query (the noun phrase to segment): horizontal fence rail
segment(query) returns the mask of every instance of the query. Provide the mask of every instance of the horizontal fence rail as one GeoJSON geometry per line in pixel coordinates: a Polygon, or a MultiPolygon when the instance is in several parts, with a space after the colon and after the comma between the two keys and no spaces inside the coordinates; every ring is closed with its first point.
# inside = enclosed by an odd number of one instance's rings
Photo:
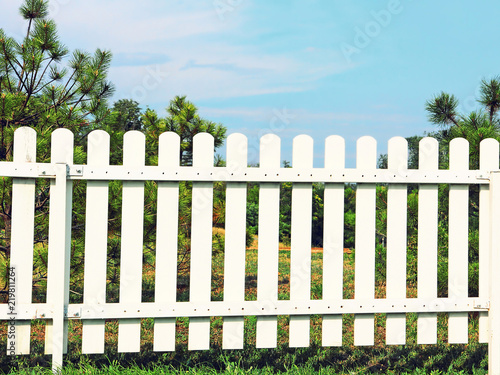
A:
{"type": "Polygon", "coordinates": [[[500,374],[500,286],[498,282],[500,206],[499,142],[489,139],[481,143],[479,170],[469,170],[469,145],[463,138],[450,141],[449,169],[438,169],[440,153],[436,139],[423,138],[420,143],[418,169],[408,169],[408,146],[405,138],[395,137],[388,142],[388,169],[377,169],[376,141],[368,136],[357,140],[356,168],[345,168],[345,142],[340,136],[327,137],[324,168],[313,168],[313,139],[305,134],[294,138],[292,168],[280,168],[281,139],[271,134],[261,138],[259,167],[247,167],[248,149],[247,138],[239,133],[228,136],[226,167],[214,167],[214,140],[204,132],[194,137],[192,166],[180,166],[180,136],[166,132],[159,137],[158,166],[146,165],[145,135],[135,130],[124,134],[123,165],[110,165],[110,135],[100,130],[88,134],[87,164],[73,164],[73,134],[64,128],[52,132],[51,163],[36,162],[36,132],[26,127],[15,131],[13,162],[0,161],[0,176],[12,179],[12,219],[10,267],[14,276],[10,280],[9,303],[0,304],[0,320],[7,320],[16,339],[8,343],[9,354],[30,354],[31,320],[45,319],[45,352],[51,354],[55,373],[62,367],[68,343],[68,320],[82,320],[82,353],[105,353],[105,320],[118,319],[118,352],[140,352],[142,318],[154,318],[154,351],[175,351],[176,318],[189,318],[189,350],[210,349],[210,317],[223,317],[223,349],[243,349],[245,317],[256,316],[256,347],[271,348],[278,346],[278,316],[289,316],[289,346],[298,348],[310,345],[311,315],[321,316],[323,346],[340,346],[343,342],[342,334],[344,314],[354,314],[354,345],[374,345],[375,314],[386,314],[386,345],[405,345],[408,313],[417,313],[417,343],[437,344],[437,313],[448,314],[448,343],[468,343],[469,312],[479,312],[479,341],[489,344],[489,373],[500,374]],[[48,180],[49,220],[46,303],[33,303],[34,227],[37,184],[39,179],[48,180]],[[248,183],[258,184],[257,300],[245,300],[246,222],[248,183]],[[278,280],[279,272],[280,187],[285,183],[291,186],[290,296],[285,299],[279,295],[278,280]],[[311,243],[313,212],[313,184],[324,184],[323,209],[322,298],[312,299],[311,243]],[[344,221],[346,184],[355,184],[354,298],[344,297],[344,221]],[[74,215],[85,215],[84,254],[83,303],[69,303],[72,254],[72,221],[74,215]],[[438,297],[438,209],[441,185],[447,185],[448,213],[448,297],[438,297]],[[468,296],[469,251],[468,246],[470,185],[478,194],[479,230],[478,296],[468,296]],[[417,297],[407,296],[409,186],[418,190],[417,297]],[[223,301],[212,301],[213,225],[217,214],[225,217],[223,301]],[[107,251],[113,236],[108,233],[109,221],[121,217],[118,255],[120,259],[119,302],[107,303],[107,251]],[[190,217],[189,277],[189,301],[177,300],[180,216],[190,217]],[[142,302],[144,253],[147,247],[155,249],[154,302],[142,302]],[[376,194],[380,184],[387,188],[387,234],[382,245],[375,230],[378,211],[376,194]],[[375,297],[375,274],[377,243],[386,249],[385,298],[375,297]],[[148,198],[155,201],[155,243],[144,243],[145,202],[148,198]],[[85,209],[75,213],[74,184],[85,180],[85,209]],[[222,215],[214,210],[215,183],[223,182],[224,204],[222,215]],[[111,181],[120,181],[121,211],[117,214],[111,197],[111,181]],[[182,212],[183,181],[191,183],[189,212],[182,212]]]}
{"type": "MultiPolygon", "coordinates": [[[[346,299],[333,301],[315,300],[294,301],[284,300],[276,301],[272,304],[255,301],[234,302],[216,301],[202,303],[180,302],[167,305],[163,305],[152,302],[143,302],[139,304],[115,303],[96,305],[70,304],[64,314],[67,319],[92,319],[153,318],[231,316],[265,316],[327,314],[366,314],[381,313],[388,314],[409,313],[460,312],[488,311],[489,307],[489,300],[471,297],[457,300],[448,298],[424,299],[420,298],[406,299],[376,299],[372,300],[352,299],[346,299]]],[[[43,304],[30,304],[28,305],[18,305],[16,311],[16,319],[32,320],[37,319],[53,319],[55,308],[43,304]]],[[[8,319],[10,311],[6,307],[0,310],[0,319],[8,319]]]]}
{"type": "MultiPolygon", "coordinates": [[[[188,167],[175,167],[166,169],[156,166],[131,167],[123,166],[89,167],[84,165],[73,165],[67,167],[67,179],[72,180],[105,181],[119,180],[124,181],[196,181],[213,182],[217,181],[230,182],[300,182],[347,183],[406,184],[489,184],[489,170],[463,171],[441,170],[435,171],[429,170],[367,169],[348,168],[344,169],[310,168],[297,170],[290,168],[242,168],[236,171],[226,167],[208,167],[204,168],[188,167]]],[[[55,178],[56,174],[54,167],[43,163],[35,163],[31,166],[9,162],[0,162],[0,170],[3,177],[26,178],[55,178]]]]}

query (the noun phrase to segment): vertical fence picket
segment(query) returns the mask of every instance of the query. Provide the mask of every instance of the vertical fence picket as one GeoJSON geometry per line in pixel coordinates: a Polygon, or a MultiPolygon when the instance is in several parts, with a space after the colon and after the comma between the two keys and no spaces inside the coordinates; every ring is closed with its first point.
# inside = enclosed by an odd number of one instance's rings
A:
{"type": "MultiPolygon", "coordinates": [[[[450,185],[449,198],[449,237],[448,260],[448,297],[452,299],[457,298],[468,298],[468,239],[469,227],[468,223],[469,185],[450,185]]],[[[468,343],[468,312],[460,312],[458,313],[449,313],[448,328],[448,343],[468,343]]],[[[469,170],[469,144],[464,138],[455,138],[450,143],[450,170],[469,170]]]]}
{"type": "MultiPolygon", "coordinates": [[[[144,207],[144,181],[124,181],[122,195],[121,257],[120,262],[120,287],[119,302],[124,305],[129,304],[140,303],[142,299],[142,281],[143,247],[144,207]]],[[[138,131],[130,131],[124,134],[123,159],[123,165],[129,167],[143,167],[145,163],[145,135],[138,131]]],[[[118,352],[140,352],[140,332],[141,324],[140,319],[120,319],[118,329],[118,352]]]]}
{"type": "MultiPolygon", "coordinates": [[[[87,181],[86,210],[85,245],[84,280],[84,305],[101,305],[106,303],[106,276],[107,254],[108,220],[108,181],[87,181]]],[[[110,150],[110,135],[101,130],[95,130],[89,134],[88,139],[87,165],[92,166],[109,166],[110,150]]],[[[100,320],[84,320],[82,328],[82,353],[104,353],[105,335],[105,322],[100,320]]]]}
{"type": "MultiPolygon", "coordinates": [[[[244,302],[245,292],[245,261],[246,239],[246,204],[247,184],[242,182],[227,183],[226,196],[225,241],[224,280],[224,301],[237,302],[244,302]]],[[[232,171],[237,171],[247,167],[247,138],[241,134],[236,133],[230,135],[227,140],[227,167],[232,171]]],[[[223,324],[223,349],[243,349],[244,339],[244,317],[225,317],[223,324]]]]}
{"type": "Polygon", "coordinates": [[[489,374],[496,375],[500,374],[500,337],[500,272],[497,271],[500,264],[500,232],[498,229],[500,226],[500,171],[494,170],[489,174],[490,180],[490,238],[491,238],[489,259],[490,261],[489,274],[490,278],[489,283],[489,293],[488,293],[490,304],[488,315],[489,320],[488,325],[488,368],[489,374]]]}
{"type": "MultiPolygon", "coordinates": [[[[343,297],[343,259],[344,237],[344,183],[325,183],[324,196],[324,220],[323,249],[323,300],[341,300],[343,297]]],[[[345,142],[343,138],[339,136],[329,136],[325,142],[325,168],[333,170],[345,168],[345,142]]],[[[342,346],[342,315],[323,315],[322,330],[322,346],[342,346]]]]}
{"type": "MultiPolygon", "coordinates": [[[[177,275],[178,224],[179,208],[179,182],[158,182],[157,200],[156,258],[155,271],[155,302],[160,304],[176,303],[177,275]]],[[[180,160],[180,137],[175,132],[167,132],[160,135],[159,140],[159,150],[158,163],[159,167],[166,168],[178,167],[180,160]]],[[[154,321],[154,351],[175,351],[176,318],[159,318],[154,321]]]]}
{"type": "MultiPolygon", "coordinates": [[[[45,352],[52,355],[52,368],[57,374],[61,369],[68,342],[68,319],[71,244],[72,192],[73,134],[64,128],[52,133],[51,168],[56,174],[50,186],[47,287],[47,307],[54,315],[46,323],[45,352]]],[[[480,172],[490,172],[490,184],[481,184],[479,195],[479,299],[490,303],[490,310],[479,312],[479,342],[489,342],[489,367],[491,373],[500,373],[499,346],[498,291],[499,235],[500,208],[499,145],[497,141],[490,139],[481,142],[480,172]]],[[[469,180],[449,184],[448,303],[463,303],[468,297],[469,184],[477,171],[469,171],[469,143],[464,139],[454,139],[450,144],[450,172],[469,172],[469,180]]],[[[388,167],[395,175],[389,176],[387,198],[387,299],[406,299],[407,184],[390,180],[408,173],[407,141],[400,137],[389,140],[388,167]]],[[[144,205],[144,181],[123,181],[121,249],[120,304],[125,308],[141,305],[142,296],[144,205]]],[[[106,305],[106,261],[109,183],[98,178],[87,182],[85,244],[84,305],[106,305]]],[[[32,173],[22,177],[13,178],[12,200],[11,265],[16,271],[16,303],[31,305],[33,256],[35,181],[32,173]]],[[[158,189],[155,301],[160,307],[176,302],[179,192],[179,181],[159,181],[158,189]]],[[[211,302],[213,195],[213,181],[194,181],[192,191],[192,208],[190,270],[190,303],[201,305],[211,302]]],[[[265,309],[275,307],[278,300],[280,183],[268,181],[260,182],[257,301],[265,309]]],[[[226,223],[224,285],[224,302],[244,302],[245,292],[246,182],[228,182],[226,193],[226,223]]],[[[310,301],[311,273],[312,182],[293,182],[290,283],[290,299],[295,305],[310,301]]],[[[343,297],[344,182],[326,182],[324,199],[323,301],[340,301],[343,297]]],[[[376,183],[359,182],[356,189],[355,298],[361,302],[373,300],[375,292],[376,183]]],[[[418,298],[438,301],[437,294],[438,216],[438,183],[420,183],[418,202],[418,298]]],[[[145,167],[145,135],[132,130],[124,135],[124,170],[145,167]]],[[[140,318],[123,318],[119,320],[118,352],[140,352],[140,318]]],[[[14,163],[36,162],[36,132],[28,128],[20,128],[14,134],[14,163]]],[[[104,320],[83,319],[82,353],[104,353],[104,320]]],[[[228,137],[226,173],[237,172],[247,167],[247,138],[240,133],[228,137]]],[[[109,167],[109,135],[101,130],[89,134],[88,167],[109,167]]],[[[261,138],[260,163],[261,173],[278,173],[280,164],[280,138],[271,134],[261,138]]],[[[175,133],[161,134],[159,145],[159,169],[178,168],[180,160],[180,139],[175,133]]],[[[302,134],[294,139],[292,172],[299,175],[313,166],[313,139],[302,134]]],[[[176,318],[157,318],[154,327],[154,351],[175,351],[176,318]]],[[[439,145],[435,139],[423,138],[419,146],[419,174],[425,179],[438,170],[439,145]]],[[[189,350],[205,350],[210,348],[210,317],[194,317],[189,320],[189,350]]],[[[214,138],[206,132],[194,137],[193,164],[195,168],[212,168],[214,159],[214,138]]],[[[244,342],[244,317],[230,316],[223,319],[223,349],[242,349],[244,342]]],[[[276,316],[257,316],[256,344],[257,348],[276,348],[278,328],[276,316]]],[[[325,169],[336,173],[345,166],[345,143],[341,137],[333,136],[326,140],[325,169]]],[[[376,141],[370,137],[361,137],[357,143],[357,170],[376,173],[376,141]]],[[[448,312],[448,343],[468,343],[468,311],[448,312]]],[[[374,345],[374,314],[354,314],[354,345],[374,345]]],[[[310,316],[290,315],[290,347],[306,347],[310,340],[310,316]]],[[[419,344],[432,344],[437,342],[437,313],[422,312],[419,306],[417,323],[419,344]]],[[[406,344],[406,314],[386,314],[386,344],[406,344]]],[[[329,315],[323,315],[323,346],[338,346],[342,344],[342,315],[329,315]]],[[[16,321],[16,354],[29,354],[30,321],[16,321]]]]}
{"type": "MultiPolygon", "coordinates": [[[[202,303],[211,301],[212,231],[213,213],[213,182],[193,182],[192,195],[192,214],[190,279],[190,302],[202,303]]],[[[214,157],[214,139],[209,133],[199,133],[194,137],[193,154],[193,167],[213,167],[214,157]]],[[[191,318],[189,324],[189,331],[188,346],[190,350],[205,350],[210,348],[210,318],[191,318]]]]}
{"type": "MultiPolygon", "coordinates": [[[[407,184],[389,184],[387,195],[387,267],[386,294],[387,298],[402,299],[406,298],[406,261],[407,233],[407,184]]],[[[398,137],[394,137],[389,140],[388,149],[388,168],[399,171],[407,169],[408,150],[406,138],[398,137]]],[[[386,343],[389,345],[401,345],[405,344],[406,338],[406,314],[388,314],[386,320],[386,343]]]]}
{"type": "MultiPolygon", "coordinates": [[[[438,186],[433,184],[420,184],[419,188],[418,207],[418,243],[417,290],[419,298],[437,298],[437,255],[438,237],[437,233],[438,227],[438,186]]],[[[438,169],[438,158],[439,146],[437,140],[427,137],[421,140],[419,144],[419,171],[433,171],[438,169]]],[[[417,320],[417,340],[418,344],[435,344],[437,341],[437,313],[419,313],[417,320]]]]}
{"type": "MultiPolygon", "coordinates": [[[[257,301],[272,307],[276,302],[278,298],[278,275],[279,253],[279,214],[280,184],[262,182],[260,186],[259,198],[258,247],[257,295],[257,301]]],[[[257,316],[256,335],[256,344],[257,348],[274,348],[277,344],[277,316],[257,316]]],[[[260,168],[279,168],[280,164],[280,138],[273,134],[264,135],[260,140],[260,168]]]]}
{"type": "MultiPolygon", "coordinates": [[[[376,184],[361,183],[357,185],[356,196],[355,250],[355,299],[373,299],[375,290],[375,216],[376,194],[376,184]]],[[[355,316],[354,321],[354,345],[374,345],[374,314],[360,314],[355,316]]],[[[359,169],[375,169],[377,157],[376,152],[376,141],[371,137],[365,136],[357,140],[357,157],[356,167],[359,169]]]]}
{"type": "Polygon", "coordinates": [[[50,209],[48,242],[47,297],[47,304],[53,307],[54,311],[53,319],[47,322],[45,336],[45,354],[52,354],[52,366],[55,371],[62,367],[63,354],[67,349],[67,320],[65,320],[65,311],[69,303],[69,289],[71,242],[72,187],[72,182],[67,179],[67,165],[73,163],[73,133],[66,129],[57,129],[52,133],[51,144],[51,161],[56,173],[56,179],[51,181],[50,192],[50,209]]]}
{"type": "MultiPolygon", "coordinates": [[[[16,304],[30,304],[32,300],[33,260],[34,223],[35,197],[35,180],[14,178],[12,182],[12,208],[11,231],[11,250],[10,267],[14,268],[13,277],[15,278],[16,304]]],[[[28,127],[19,127],[14,134],[14,147],[13,162],[18,163],[36,163],[36,131],[28,127]]],[[[15,320],[15,354],[30,354],[30,332],[31,326],[30,321],[15,320]]],[[[10,347],[9,339],[6,346],[10,347]]]]}
{"type": "MultiPolygon", "coordinates": [[[[293,184],[292,188],[291,217],[291,254],[290,277],[290,300],[305,302],[310,300],[311,286],[311,248],[312,226],[312,183],[306,183],[298,182],[293,184]]],[[[308,169],[313,167],[313,139],[307,135],[299,135],[293,139],[293,154],[292,167],[300,171],[301,168],[308,169]]],[[[291,316],[289,324],[290,329],[289,334],[289,343],[290,347],[305,347],[309,346],[310,324],[310,317],[306,315],[301,316],[291,316]]]]}
{"type": "MultiPolygon", "coordinates": [[[[489,268],[490,262],[489,253],[491,244],[490,221],[490,206],[491,202],[490,197],[490,184],[480,186],[479,199],[479,297],[484,298],[488,298],[489,294],[489,283],[490,275],[489,268]]],[[[486,171],[498,170],[499,166],[499,142],[493,139],[486,139],[481,142],[480,147],[480,169],[486,171]]],[[[479,314],[479,343],[486,343],[489,341],[488,332],[488,311],[481,311],[479,314]]]]}

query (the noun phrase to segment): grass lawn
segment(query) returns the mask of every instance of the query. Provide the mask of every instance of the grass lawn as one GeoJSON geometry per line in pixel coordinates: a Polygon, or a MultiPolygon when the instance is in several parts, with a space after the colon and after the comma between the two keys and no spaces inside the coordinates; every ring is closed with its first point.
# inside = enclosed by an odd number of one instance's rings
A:
{"type": "MultiPolygon", "coordinates": [[[[469,316],[469,345],[447,345],[447,314],[438,314],[438,345],[416,345],[416,314],[407,314],[407,346],[385,346],[385,314],[375,314],[375,345],[371,347],[358,347],[353,345],[353,315],[343,315],[343,346],[336,348],[321,348],[321,336],[322,316],[311,315],[310,348],[288,348],[288,316],[278,316],[278,341],[276,349],[255,349],[256,317],[245,317],[245,346],[244,350],[222,351],[222,318],[211,318],[211,351],[187,352],[188,318],[177,318],[176,353],[156,353],[152,351],[154,319],[142,319],[141,353],[117,353],[118,322],[114,319],[106,322],[106,353],[102,355],[81,355],[81,321],[69,320],[69,353],[66,357],[65,374],[196,374],[200,373],[245,374],[289,373],[294,374],[361,374],[366,373],[411,374],[458,374],[463,373],[486,374],[487,362],[487,345],[478,343],[478,315],[472,312],[469,316]]],[[[28,374],[49,373],[50,357],[43,355],[45,321],[32,321],[32,356],[7,357],[4,350],[0,355],[0,370],[5,373],[28,374]]],[[[256,300],[257,282],[257,250],[253,247],[246,251],[246,300],[256,300]]],[[[290,295],[290,250],[281,248],[279,255],[279,299],[286,300],[290,295]]],[[[311,299],[320,299],[322,294],[322,250],[312,249],[312,264],[311,299]]],[[[212,288],[212,300],[223,300],[223,281],[224,257],[222,252],[213,255],[212,288]]],[[[346,250],[344,254],[344,298],[353,298],[354,288],[354,251],[346,250]]],[[[376,298],[385,298],[385,263],[384,254],[377,253],[376,298]]],[[[154,289],[154,268],[146,266],[143,275],[143,301],[152,301],[154,289]]],[[[189,278],[185,275],[178,278],[178,301],[187,301],[189,293],[189,278]]],[[[6,322],[2,322],[0,328],[1,346],[6,347],[6,322]]],[[[416,297],[415,284],[408,283],[407,297],[416,297]]],[[[108,302],[118,295],[110,284],[108,302]]],[[[150,252],[147,264],[154,264],[154,254],[150,252]]]]}

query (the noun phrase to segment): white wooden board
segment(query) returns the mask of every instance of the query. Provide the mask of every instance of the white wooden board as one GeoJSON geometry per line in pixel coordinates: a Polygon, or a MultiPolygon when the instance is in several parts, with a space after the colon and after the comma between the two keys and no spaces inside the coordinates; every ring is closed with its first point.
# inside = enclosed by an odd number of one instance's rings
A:
{"type": "MultiPolygon", "coordinates": [[[[193,182],[192,195],[192,217],[191,240],[190,285],[190,302],[196,302],[211,301],[212,241],[213,199],[213,182],[193,182]]],[[[210,318],[190,318],[188,344],[189,350],[205,350],[210,348],[210,318]]],[[[209,133],[199,133],[194,137],[193,154],[193,167],[212,167],[214,159],[214,139],[209,133]]]]}
{"type": "MultiPolygon", "coordinates": [[[[312,225],[312,183],[293,183],[292,189],[291,216],[291,254],[290,277],[290,300],[307,302],[310,298],[311,288],[311,247],[312,225]]],[[[299,135],[293,139],[293,154],[292,167],[297,169],[302,168],[313,168],[313,139],[307,135],[299,135]]],[[[289,343],[290,347],[308,347],[310,339],[310,318],[307,316],[291,316],[289,324],[290,329],[289,334],[289,343]]]]}
{"type": "Polygon", "coordinates": [[[62,366],[63,353],[67,352],[67,322],[64,318],[64,311],[69,302],[69,285],[71,244],[72,182],[66,180],[66,164],[73,164],[73,135],[68,129],[57,129],[51,134],[51,162],[60,164],[54,164],[56,179],[51,181],[50,192],[51,199],[49,207],[50,213],[49,220],[47,286],[47,303],[56,306],[53,319],[47,322],[45,336],[45,354],[52,354],[53,368],[58,368],[62,366]]]}
{"type": "MultiPolygon", "coordinates": [[[[155,303],[171,303],[176,302],[177,276],[178,229],[179,205],[179,182],[158,182],[156,244],[155,287],[155,303]]],[[[153,351],[175,351],[176,318],[165,318],[163,319],[155,319],[154,326],[154,338],[153,351]]],[[[158,165],[162,167],[178,167],[180,160],[180,138],[175,132],[167,132],[160,135],[158,165]]]]}
{"type": "MultiPolygon", "coordinates": [[[[35,184],[35,179],[20,179],[14,178],[12,184],[11,251],[10,267],[13,267],[12,280],[15,292],[14,304],[30,304],[32,300],[33,258],[34,226],[35,184]]],[[[13,161],[17,163],[31,163],[36,162],[36,133],[34,129],[27,127],[19,127],[14,134],[14,150],[13,161]]],[[[30,321],[15,320],[14,340],[7,340],[7,347],[10,348],[10,342],[15,341],[15,354],[30,354],[30,336],[31,326],[30,321]]]]}
{"type": "MultiPolygon", "coordinates": [[[[419,188],[418,213],[418,251],[417,290],[419,298],[437,298],[437,253],[438,239],[437,235],[438,223],[438,185],[433,185],[421,184],[419,188]]],[[[417,344],[435,344],[437,341],[437,313],[419,313],[417,320],[417,344]]],[[[432,171],[438,169],[438,156],[439,146],[437,140],[427,137],[421,140],[419,144],[419,169],[423,171],[432,171]]]]}
{"type": "MultiPolygon", "coordinates": [[[[87,181],[86,210],[85,245],[84,280],[84,304],[98,305],[106,303],[106,278],[108,223],[108,181],[87,181]]],[[[88,139],[87,164],[93,166],[102,166],[109,165],[110,151],[110,139],[109,134],[101,130],[95,130],[89,134],[88,139]]],[[[97,320],[84,320],[82,330],[82,354],[95,353],[104,354],[105,334],[105,322],[97,320]]]]}
{"type": "MultiPolygon", "coordinates": [[[[258,247],[257,295],[257,300],[270,306],[274,305],[278,298],[278,273],[279,251],[279,207],[280,187],[280,183],[261,183],[259,195],[259,217],[258,228],[259,232],[258,247]]],[[[277,344],[277,317],[273,316],[257,316],[256,335],[256,344],[257,348],[274,348],[277,344]]],[[[280,165],[280,138],[273,134],[264,135],[260,140],[260,167],[265,168],[278,168],[280,165]]]]}
{"type": "MultiPolygon", "coordinates": [[[[355,299],[370,299],[374,298],[375,290],[375,216],[376,188],[375,184],[358,184],[356,191],[355,256],[355,299]]],[[[357,314],[354,319],[354,345],[374,345],[374,318],[373,314],[357,314]]],[[[376,141],[371,137],[365,136],[357,140],[357,158],[356,167],[364,169],[375,169],[377,156],[376,151],[376,141]]]]}
{"type": "MultiPolygon", "coordinates": [[[[466,185],[450,185],[449,198],[449,238],[448,261],[448,298],[464,298],[468,297],[468,221],[469,187],[466,185]]],[[[461,313],[450,313],[448,321],[448,340],[449,344],[468,343],[468,312],[461,313]]],[[[457,138],[450,141],[450,170],[468,170],[469,166],[469,144],[465,139],[457,138]]]]}
{"type": "MultiPolygon", "coordinates": [[[[121,244],[120,279],[120,294],[119,299],[120,303],[140,303],[142,299],[142,277],[143,253],[144,207],[144,181],[123,181],[121,244]]],[[[129,166],[145,166],[145,135],[138,131],[130,131],[124,134],[123,164],[129,166]]],[[[140,334],[141,328],[140,319],[119,320],[118,335],[118,352],[140,352],[140,334]]]]}
{"type": "MultiPolygon", "coordinates": [[[[323,300],[341,300],[343,297],[343,271],[344,227],[344,183],[335,184],[330,183],[325,185],[324,196],[324,222],[323,245],[323,300]]],[[[343,138],[339,136],[329,136],[325,142],[325,168],[334,169],[343,169],[345,166],[345,142],[343,138]]],[[[342,315],[323,315],[322,330],[322,346],[342,346],[342,315]]]]}
{"type": "MultiPolygon", "coordinates": [[[[387,265],[386,298],[406,298],[406,258],[407,236],[407,184],[391,184],[388,186],[387,199],[387,265]]],[[[407,169],[408,149],[406,138],[398,137],[394,137],[389,140],[388,149],[388,168],[402,171],[407,169]]],[[[403,345],[406,341],[406,314],[388,314],[386,318],[386,344],[391,345],[403,345]]]]}
{"type": "MultiPolygon", "coordinates": [[[[489,268],[491,263],[490,254],[491,239],[490,220],[490,206],[491,202],[489,185],[480,185],[479,206],[479,297],[487,297],[489,294],[489,283],[490,275],[489,268]]],[[[499,166],[499,142],[493,139],[486,139],[481,142],[480,147],[480,169],[485,170],[498,170],[499,166]]],[[[487,343],[489,340],[489,321],[488,312],[483,311],[479,313],[479,343],[487,343]]]]}
{"type": "MultiPolygon", "coordinates": [[[[246,211],[247,183],[227,183],[226,196],[225,241],[224,280],[224,300],[233,302],[244,301],[245,295],[245,264],[246,242],[246,211]]],[[[233,133],[227,139],[227,165],[233,172],[247,167],[248,140],[243,134],[233,133]]],[[[244,317],[225,317],[223,324],[223,349],[243,349],[244,339],[244,317]]]]}

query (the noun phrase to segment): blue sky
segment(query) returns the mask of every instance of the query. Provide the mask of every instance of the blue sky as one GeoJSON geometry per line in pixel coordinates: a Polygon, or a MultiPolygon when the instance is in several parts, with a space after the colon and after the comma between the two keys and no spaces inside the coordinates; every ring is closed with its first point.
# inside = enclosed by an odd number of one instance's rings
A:
{"type": "MultiPolygon", "coordinates": [[[[458,96],[464,111],[474,110],[480,79],[500,75],[500,47],[496,38],[500,33],[500,2],[492,0],[471,1],[459,0],[371,0],[367,1],[323,0],[200,0],[194,1],[182,0],[51,0],[51,18],[55,19],[63,42],[72,50],[76,48],[93,51],[97,48],[112,50],[114,57],[109,76],[117,88],[114,100],[130,98],[165,115],[166,104],[176,95],[185,95],[198,106],[202,116],[225,125],[230,133],[240,132],[248,136],[250,148],[257,149],[259,135],[274,131],[282,140],[282,159],[291,160],[292,138],[299,134],[311,134],[315,143],[315,166],[323,167],[324,139],[329,135],[336,134],[346,138],[347,166],[355,167],[355,139],[368,134],[377,139],[379,153],[387,151],[387,139],[393,136],[420,135],[435,128],[427,121],[424,102],[443,90],[458,96]]],[[[20,39],[26,26],[17,13],[22,0],[1,0],[0,25],[7,33],[20,39]]]]}

